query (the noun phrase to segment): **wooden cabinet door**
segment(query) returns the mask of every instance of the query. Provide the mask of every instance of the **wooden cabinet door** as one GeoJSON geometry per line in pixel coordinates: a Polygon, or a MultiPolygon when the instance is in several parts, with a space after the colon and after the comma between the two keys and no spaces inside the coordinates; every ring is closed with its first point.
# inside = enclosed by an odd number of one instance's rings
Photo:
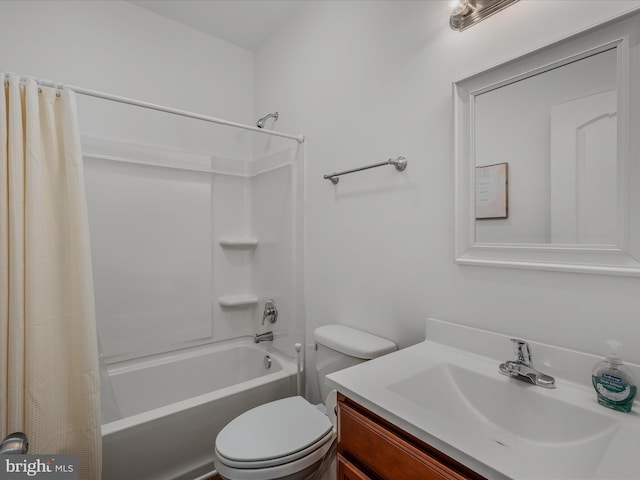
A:
{"type": "MultiPolygon", "coordinates": [[[[376,479],[387,480],[485,480],[483,477],[458,464],[451,459],[426,444],[422,445],[404,432],[385,424],[373,414],[354,402],[341,400],[339,404],[338,431],[338,452],[347,462],[351,462],[351,468],[357,468],[356,472],[362,475],[360,468],[373,473],[376,479]]],[[[347,476],[338,480],[370,478],[366,476],[347,476]]]]}

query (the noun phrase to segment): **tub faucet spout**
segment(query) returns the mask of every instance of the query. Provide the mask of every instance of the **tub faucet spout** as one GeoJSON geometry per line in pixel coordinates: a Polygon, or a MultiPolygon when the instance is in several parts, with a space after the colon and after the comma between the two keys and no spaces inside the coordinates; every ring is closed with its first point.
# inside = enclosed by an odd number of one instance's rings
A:
{"type": "Polygon", "coordinates": [[[256,334],[254,339],[254,343],[258,343],[266,341],[273,341],[274,337],[273,332],[269,331],[261,334],[256,334]]]}

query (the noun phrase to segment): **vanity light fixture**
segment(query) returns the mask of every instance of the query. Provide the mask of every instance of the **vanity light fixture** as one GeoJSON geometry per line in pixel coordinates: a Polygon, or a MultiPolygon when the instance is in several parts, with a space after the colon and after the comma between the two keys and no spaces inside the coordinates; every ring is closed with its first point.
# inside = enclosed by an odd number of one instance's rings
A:
{"type": "Polygon", "coordinates": [[[454,0],[452,3],[453,10],[451,11],[449,25],[454,30],[461,31],[498,12],[519,0],[454,0]]]}

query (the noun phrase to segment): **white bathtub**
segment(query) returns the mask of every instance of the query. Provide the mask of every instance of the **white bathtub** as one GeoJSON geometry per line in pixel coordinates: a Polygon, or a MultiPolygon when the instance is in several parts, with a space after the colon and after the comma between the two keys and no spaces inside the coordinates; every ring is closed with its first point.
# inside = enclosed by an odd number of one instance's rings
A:
{"type": "MultiPolygon", "coordinates": [[[[295,360],[261,344],[256,345],[250,337],[203,347],[198,347],[185,352],[161,356],[142,362],[130,362],[108,369],[108,375],[121,418],[102,425],[103,447],[103,480],[191,480],[213,470],[213,453],[215,437],[225,424],[241,413],[260,404],[295,394],[296,376],[295,360]],[[271,358],[271,368],[264,366],[265,354],[271,358]]],[[[103,405],[112,405],[107,399],[103,399],[103,405]]],[[[114,418],[112,412],[102,418],[114,418]]]]}

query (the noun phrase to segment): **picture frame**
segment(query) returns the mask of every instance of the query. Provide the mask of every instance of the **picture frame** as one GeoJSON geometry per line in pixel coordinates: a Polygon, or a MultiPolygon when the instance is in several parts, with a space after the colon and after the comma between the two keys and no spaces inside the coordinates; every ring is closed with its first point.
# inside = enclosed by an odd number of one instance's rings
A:
{"type": "Polygon", "coordinates": [[[500,219],[504,219],[508,218],[508,162],[496,164],[475,167],[475,217],[477,220],[500,219]]]}

